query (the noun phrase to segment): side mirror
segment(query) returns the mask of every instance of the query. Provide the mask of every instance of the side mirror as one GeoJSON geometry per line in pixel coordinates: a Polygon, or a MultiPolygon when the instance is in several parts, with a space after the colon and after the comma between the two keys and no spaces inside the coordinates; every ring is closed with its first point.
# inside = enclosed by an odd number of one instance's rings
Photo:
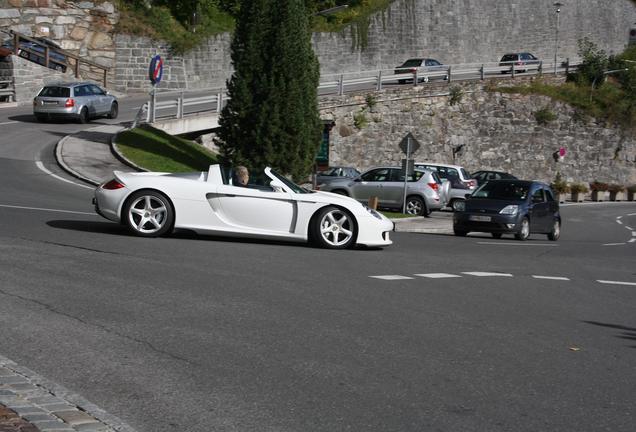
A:
{"type": "Polygon", "coordinates": [[[275,192],[285,192],[284,184],[280,181],[276,179],[275,179],[270,182],[270,187],[272,187],[273,188],[275,192]]]}
{"type": "Polygon", "coordinates": [[[471,195],[470,193],[466,194],[465,195],[465,199],[470,199],[471,195]]]}

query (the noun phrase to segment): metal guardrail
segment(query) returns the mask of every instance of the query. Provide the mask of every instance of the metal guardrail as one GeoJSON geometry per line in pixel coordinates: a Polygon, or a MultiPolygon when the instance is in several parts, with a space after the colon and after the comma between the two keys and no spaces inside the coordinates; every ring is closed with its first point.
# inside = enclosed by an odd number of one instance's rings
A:
{"type": "Polygon", "coordinates": [[[73,70],[76,78],[80,78],[80,65],[84,64],[90,67],[100,69],[102,74],[102,83],[106,88],[107,82],[107,78],[109,67],[84,59],[74,54],[60,48],[52,47],[45,43],[17,32],[11,30],[8,32],[13,38],[13,52],[16,56],[20,56],[30,60],[30,56],[43,58],[44,63],[43,66],[53,69],[62,69],[66,72],[66,68],[72,66],[55,59],[51,59],[51,53],[55,53],[66,57],[66,59],[74,59],[73,70]],[[34,50],[24,46],[19,46],[22,41],[30,42],[40,47],[43,51],[34,50]],[[26,56],[21,53],[26,53],[26,56]]]}
{"type": "MultiPolygon", "coordinates": [[[[525,64],[517,62],[507,62],[446,65],[433,67],[407,68],[402,73],[401,68],[322,75],[318,88],[322,95],[342,95],[348,91],[372,90],[381,91],[385,85],[411,83],[416,86],[435,81],[449,83],[459,81],[473,81],[500,78],[514,79],[519,76],[566,74],[577,69],[579,63],[572,63],[568,59],[555,67],[554,63],[540,61],[533,64],[525,64]]],[[[220,113],[225,103],[229,98],[224,88],[207,88],[198,90],[170,91],[155,91],[148,105],[146,121],[151,123],[157,120],[178,118],[203,112],[213,112],[220,113]],[[186,112],[186,107],[196,107],[201,109],[186,112]]]]}

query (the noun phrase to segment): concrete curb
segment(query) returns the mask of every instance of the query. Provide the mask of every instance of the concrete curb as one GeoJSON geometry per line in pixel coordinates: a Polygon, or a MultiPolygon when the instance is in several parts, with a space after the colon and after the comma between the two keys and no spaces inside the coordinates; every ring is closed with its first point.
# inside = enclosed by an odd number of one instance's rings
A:
{"type": "MultiPolygon", "coordinates": [[[[42,418],[42,424],[38,430],[64,430],[68,431],[91,430],[98,430],[106,432],[135,432],[135,430],[117,417],[108,413],[79,395],[41,376],[27,368],[20,366],[11,360],[0,355],[0,367],[11,373],[9,382],[13,381],[23,390],[8,390],[0,396],[0,401],[9,408],[28,417],[28,412],[41,413],[52,412],[48,415],[52,420],[42,418]],[[96,421],[94,422],[79,422],[75,424],[65,422],[52,414],[61,408],[61,412],[75,411],[71,408],[76,408],[79,415],[86,413],[96,421]],[[68,410],[57,405],[64,405],[69,404],[68,410]],[[33,388],[28,390],[21,388],[26,386],[33,388]],[[101,424],[98,428],[91,426],[101,424]],[[60,429],[61,426],[68,426],[64,429],[60,429]],[[55,426],[56,422],[60,426],[55,426]]],[[[38,421],[30,420],[37,427],[38,421]]]]}
{"type": "Polygon", "coordinates": [[[120,151],[116,142],[117,138],[121,132],[127,131],[131,128],[127,128],[116,133],[111,137],[110,144],[111,153],[121,162],[126,165],[140,172],[148,172],[148,170],[135,164],[135,163],[126,158],[120,151]]]}
{"type": "Polygon", "coordinates": [[[100,183],[92,179],[86,177],[80,174],[74,170],[64,162],[62,155],[63,146],[67,139],[73,135],[67,135],[58,141],[56,145],[55,151],[55,155],[56,161],[61,168],[74,177],[93,185],[98,186],[100,183]]]}

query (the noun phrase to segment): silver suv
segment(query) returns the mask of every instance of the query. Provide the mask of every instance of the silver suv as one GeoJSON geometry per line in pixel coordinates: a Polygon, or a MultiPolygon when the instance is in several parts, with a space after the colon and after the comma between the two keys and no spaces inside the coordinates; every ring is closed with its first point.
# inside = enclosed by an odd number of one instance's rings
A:
{"type": "Polygon", "coordinates": [[[43,87],[33,101],[33,113],[38,121],[44,121],[55,118],[73,119],[86,124],[92,118],[103,116],[113,119],[118,116],[118,102],[116,97],[110,94],[97,85],[89,82],[77,82],[61,84],[50,84],[43,87]]]}
{"type": "Polygon", "coordinates": [[[473,179],[467,171],[462,166],[444,164],[431,162],[416,162],[414,166],[418,169],[424,169],[436,172],[441,179],[450,181],[450,192],[448,206],[455,211],[459,203],[465,200],[465,195],[473,192],[477,186],[477,180],[473,179]]]}
{"type": "MultiPolygon", "coordinates": [[[[398,210],[402,210],[404,195],[404,172],[401,168],[393,167],[377,167],[369,170],[354,179],[345,179],[333,182],[320,188],[321,190],[350,196],[365,204],[373,197],[378,197],[378,207],[398,210]]],[[[406,213],[416,216],[429,216],[431,211],[443,208],[448,200],[449,183],[441,180],[436,173],[430,171],[417,169],[408,179],[407,186],[406,213]]]]}

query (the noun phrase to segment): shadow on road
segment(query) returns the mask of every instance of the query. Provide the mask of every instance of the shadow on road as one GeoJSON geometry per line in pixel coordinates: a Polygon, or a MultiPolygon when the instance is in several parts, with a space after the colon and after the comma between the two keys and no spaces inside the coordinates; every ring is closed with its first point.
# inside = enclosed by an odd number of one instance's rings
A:
{"type": "MultiPolygon", "coordinates": [[[[621,325],[591,321],[582,321],[588,324],[610,328],[618,330],[623,330],[614,336],[618,338],[632,341],[636,341],[636,328],[621,325]]],[[[630,348],[636,348],[636,345],[631,345],[630,348]]]]}
{"type": "Polygon", "coordinates": [[[65,229],[75,231],[99,233],[131,237],[131,235],[124,226],[115,223],[109,222],[79,221],[77,220],[52,220],[45,223],[52,228],[65,229]]]}
{"type": "MultiPolygon", "coordinates": [[[[24,115],[17,115],[9,117],[8,116],[8,120],[15,121],[23,123],[29,123],[44,124],[48,123],[53,124],[70,124],[79,125],[78,122],[71,119],[57,118],[51,118],[44,122],[38,121],[33,114],[26,114],[24,115]]],[[[113,123],[91,120],[87,125],[112,125],[113,123]]]]}

